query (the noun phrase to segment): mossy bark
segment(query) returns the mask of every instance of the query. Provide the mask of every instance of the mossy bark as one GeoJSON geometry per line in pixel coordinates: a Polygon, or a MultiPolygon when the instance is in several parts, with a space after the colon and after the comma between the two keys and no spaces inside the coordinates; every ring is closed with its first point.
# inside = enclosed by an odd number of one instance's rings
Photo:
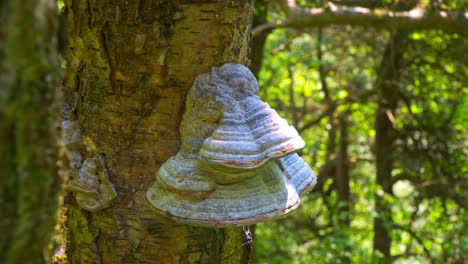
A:
{"type": "Polygon", "coordinates": [[[55,2],[46,0],[24,0],[20,1],[1,1],[0,6],[1,33],[0,38],[1,48],[0,87],[0,205],[1,210],[0,227],[0,263],[45,263],[50,257],[50,240],[56,221],[59,189],[61,181],[57,171],[57,158],[58,154],[56,112],[55,93],[57,85],[58,57],[56,50],[56,15],[55,2]]]}
{"type": "Polygon", "coordinates": [[[196,75],[210,71],[212,66],[220,66],[227,62],[248,64],[252,1],[107,1],[73,1],[67,0],[63,11],[67,21],[68,45],[66,53],[67,67],[65,79],[63,83],[67,100],[79,122],[85,144],[95,153],[103,156],[109,172],[109,179],[116,189],[117,196],[111,207],[92,213],[79,208],[70,194],[67,198],[68,236],[67,254],[69,263],[247,263],[249,248],[244,243],[246,238],[242,228],[206,228],[181,224],[156,214],[144,200],[145,193],[155,180],[155,174],[160,166],[171,156],[177,153],[180,143],[179,126],[184,109],[185,96],[196,75]]]}

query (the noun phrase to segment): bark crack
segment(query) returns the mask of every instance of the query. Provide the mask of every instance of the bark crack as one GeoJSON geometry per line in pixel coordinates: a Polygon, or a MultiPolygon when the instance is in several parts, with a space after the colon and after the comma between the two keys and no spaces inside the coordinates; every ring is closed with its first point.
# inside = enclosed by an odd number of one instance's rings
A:
{"type": "Polygon", "coordinates": [[[247,248],[247,264],[251,264],[251,253],[253,249],[253,237],[249,226],[243,226],[242,229],[244,233],[245,237],[242,246],[246,246],[247,248]]]}

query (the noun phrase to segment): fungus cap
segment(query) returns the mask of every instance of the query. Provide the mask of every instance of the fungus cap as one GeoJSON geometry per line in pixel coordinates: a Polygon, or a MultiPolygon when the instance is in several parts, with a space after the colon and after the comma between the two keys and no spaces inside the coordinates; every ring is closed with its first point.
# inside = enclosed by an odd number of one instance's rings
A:
{"type": "Polygon", "coordinates": [[[178,153],[163,164],[156,175],[157,180],[146,194],[146,200],[158,212],[179,221],[208,226],[229,226],[253,224],[278,217],[291,211],[299,205],[301,196],[315,185],[316,179],[312,169],[297,154],[305,145],[296,130],[283,119],[272,109],[258,98],[258,84],[250,71],[246,67],[236,64],[226,64],[219,68],[213,68],[212,72],[198,76],[188,94],[186,108],[180,128],[182,144],[178,153]]]}

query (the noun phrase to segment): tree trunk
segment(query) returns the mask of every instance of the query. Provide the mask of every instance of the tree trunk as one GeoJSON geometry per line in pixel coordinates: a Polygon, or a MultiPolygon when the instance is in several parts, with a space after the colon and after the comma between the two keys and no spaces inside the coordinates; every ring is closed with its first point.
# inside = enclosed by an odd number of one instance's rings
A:
{"type": "MultiPolygon", "coordinates": [[[[250,68],[252,72],[258,81],[260,71],[262,66],[263,52],[264,47],[268,36],[271,31],[263,31],[253,37],[252,42],[252,58],[250,68]]],[[[261,0],[257,0],[254,4],[253,28],[260,25],[267,23],[268,8],[269,6],[265,1],[261,0]]]]}
{"type": "Polygon", "coordinates": [[[249,55],[252,1],[94,1],[73,1],[67,0],[64,9],[68,27],[67,70],[64,82],[66,98],[80,125],[81,135],[89,151],[83,155],[99,155],[107,168],[109,181],[115,188],[117,195],[110,207],[91,213],[80,208],[70,194],[67,198],[68,235],[67,256],[70,263],[247,263],[251,246],[246,242],[246,234],[241,227],[229,228],[207,228],[181,224],[156,214],[145,201],[146,190],[153,184],[157,170],[168,158],[177,153],[180,144],[179,125],[183,113],[186,94],[196,75],[210,71],[212,66],[220,66],[227,62],[247,64],[249,55]]]}
{"type": "MultiPolygon", "coordinates": [[[[384,52],[376,84],[376,88],[379,96],[375,122],[376,140],[375,144],[376,160],[376,180],[386,195],[392,195],[392,183],[391,174],[393,167],[393,154],[395,135],[395,131],[393,127],[393,116],[397,106],[398,96],[400,71],[403,63],[403,56],[407,39],[407,33],[397,32],[390,39],[384,52]]],[[[377,216],[374,220],[374,250],[379,251],[384,255],[386,264],[390,262],[390,256],[391,238],[389,232],[390,228],[385,227],[392,224],[391,206],[382,196],[377,194],[376,197],[376,208],[377,216]]]]}
{"type": "Polygon", "coordinates": [[[339,147],[337,158],[336,188],[338,197],[339,208],[338,209],[340,224],[348,228],[350,223],[349,214],[350,197],[349,172],[348,145],[349,145],[348,132],[348,121],[347,119],[350,115],[350,111],[345,112],[340,114],[339,121],[340,132],[339,147]]]}
{"type": "Polygon", "coordinates": [[[348,130],[349,124],[348,119],[351,114],[349,110],[340,114],[339,119],[339,128],[340,132],[339,145],[339,149],[337,155],[336,184],[336,188],[338,199],[338,210],[339,228],[341,231],[340,235],[342,239],[348,243],[344,246],[342,254],[340,256],[341,263],[351,263],[351,249],[349,243],[350,217],[350,189],[349,166],[348,150],[349,142],[348,130]]]}
{"type": "Polygon", "coordinates": [[[58,57],[56,50],[56,10],[54,1],[22,0],[24,1],[1,1],[0,6],[0,164],[1,183],[0,188],[0,205],[2,209],[0,221],[0,263],[45,263],[50,256],[50,239],[56,222],[58,197],[61,181],[57,173],[57,158],[58,154],[56,117],[58,117],[54,101],[54,97],[57,85],[58,57]]]}

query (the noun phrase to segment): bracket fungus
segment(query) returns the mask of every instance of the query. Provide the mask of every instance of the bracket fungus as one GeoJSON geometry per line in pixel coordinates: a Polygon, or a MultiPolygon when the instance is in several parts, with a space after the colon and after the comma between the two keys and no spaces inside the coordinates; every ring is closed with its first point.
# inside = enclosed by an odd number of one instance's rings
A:
{"type": "Polygon", "coordinates": [[[297,154],[305,145],[295,129],[258,97],[258,83],[248,68],[237,64],[226,64],[207,73],[197,76],[187,98],[185,111],[180,129],[182,140],[181,150],[163,164],[156,175],[156,181],[146,194],[147,201],[157,211],[179,221],[208,226],[230,226],[251,224],[275,218],[294,210],[299,204],[301,196],[315,185],[316,179],[312,170],[297,154]]]}
{"type": "Polygon", "coordinates": [[[79,206],[87,211],[94,212],[110,206],[116,196],[116,192],[112,184],[110,183],[104,159],[101,155],[95,155],[92,151],[88,150],[83,142],[81,133],[78,121],[65,120],[61,122],[62,128],[62,138],[70,163],[70,171],[71,177],[66,186],[68,190],[75,194],[75,198],[79,206]],[[82,153],[86,154],[86,159],[82,153]],[[96,161],[99,161],[99,166],[96,161]]]}

